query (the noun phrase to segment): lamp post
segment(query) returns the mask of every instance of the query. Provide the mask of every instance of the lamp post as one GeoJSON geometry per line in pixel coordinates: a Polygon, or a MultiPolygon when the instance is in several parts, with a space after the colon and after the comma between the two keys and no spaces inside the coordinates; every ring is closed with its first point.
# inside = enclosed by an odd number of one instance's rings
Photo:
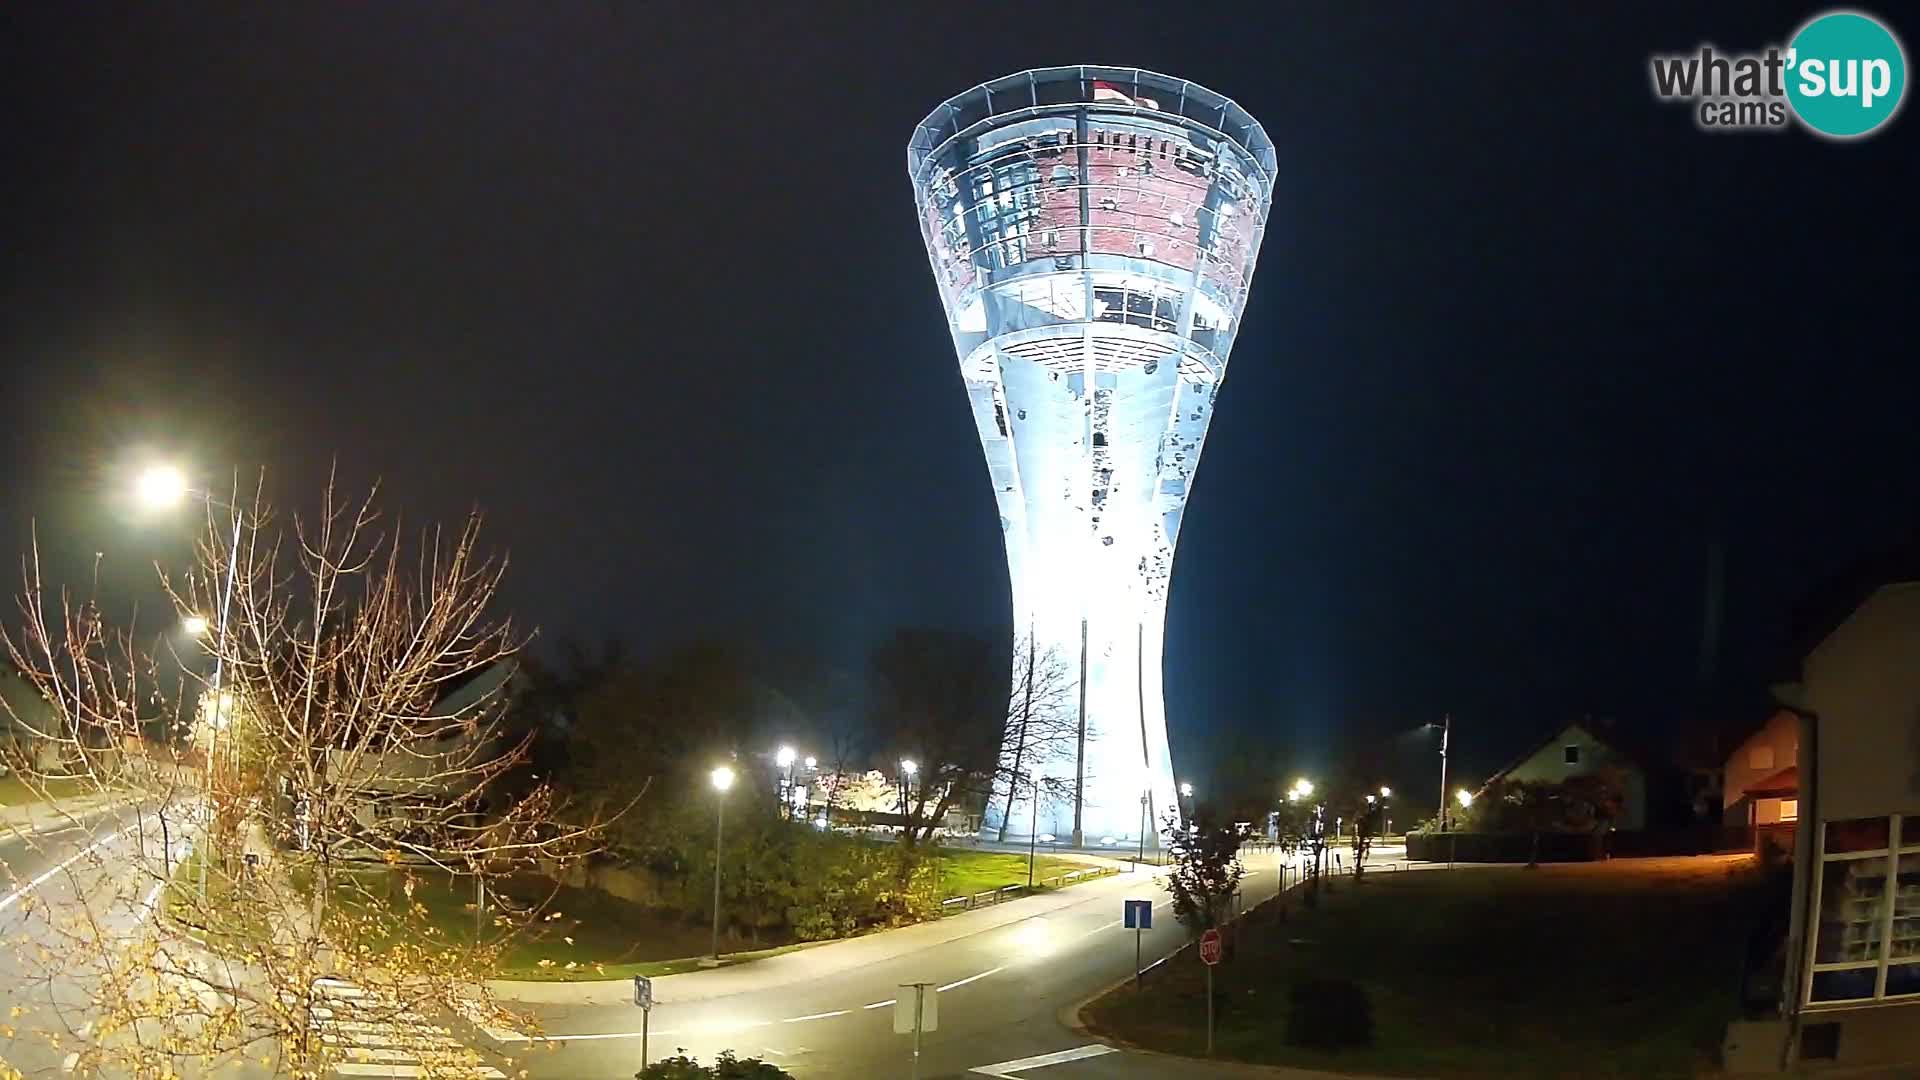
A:
{"type": "Polygon", "coordinates": [[[1383,820],[1382,836],[1389,835],[1391,831],[1390,807],[1387,800],[1391,797],[1392,789],[1388,786],[1383,785],[1379,790],[1379,797],[1381,801],[1383,820]]]}
{"type": "Polygon", "coordinates": [[[712,948],[708,966],[717,966],[719,962],[718,946],[720,923],[721,876],[721,859],[723,846],[725,794],[735,780],[733,770],[726,766],[718,766],[710,774],[710,781],[716,793],[716,836],[712,925],[712,948]]]}
{"type": "MultiPolygon", "coordinates": [[[[207,815],[206,848],[198,861],[198,890],[203,901],[207,893],[207,867],[212,855],[213,823],[212,819],[213,771],[217,757],[218,735],[229,698],[221,692],[229,609],[237,565],[242,516],[236,507],[229,505],[233,520],[233,530],[227,553],[228,564],[221,593],[214,664],[209,687],[214,703],[214,715],[209,721],[209,737],[202,777],[204,811],[207,815]]],[[[184,472],[175,465],[152,465],[142,471],[136,482],[136,494],[142,504],[153,510],[171,509],[190,496],[203,500],[210,508],[218,504],[210,493],[190,488],[184,472]]],[[[198,637],[206,632],[205,617],[191,614],[182,624],[189,632],[198,637]]]]}
{"type": "Polygon", "coordinates": [[[899,761],[899,769],[902,777],[900,802],[902,819],[903,837],[910,835],[912,826],[911,815],[911,799],[912,781],[918,769],[918,763],[912,758],[904,758],[899,761]]]}
{"type": "Polygon", "coordinates": [[[789,745],[782,745],[777,752],[776,761],[782,772],[778,785],[778,795],[781,806],[781,818],[791,820],[790,804],[793,787],[793,767],[797,757],[796,751],[789,745]]]}
{"type": "Polygon", "coordinates": [[[1439,811],[1441,832],[1448,829],[1446,784],[1450,736],[1450,713],[1443,714],[1442,733],[1440,748],[1440,802],[1439,811]]]}
{"type": "Polygon", "coordinates": [[[1037,841],[1038,831],[1037,826],[1041,777],[1040,772],[1036,769],[1031,773],[1032,787],[1032,799],[1029,862],[1029,878],[1028,887],[1030,892],[1034,886],[1037,855],[1037,841]]]}
{"type": "Polygon", "coordinates": [[[1178,786],[1178,791],[1183,801],[1182,810],[1190,822],[1193,815],[1192,800],[1194,793],[1193,785],[1189,782],[1181,782],[1178,786]]]}

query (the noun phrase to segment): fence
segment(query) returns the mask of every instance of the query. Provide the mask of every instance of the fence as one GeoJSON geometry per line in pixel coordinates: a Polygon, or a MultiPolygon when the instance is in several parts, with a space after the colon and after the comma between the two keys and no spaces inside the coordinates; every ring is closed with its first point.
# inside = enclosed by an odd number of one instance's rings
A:
{"type": "MultiPolygon", "coordinates": [[[[942,901],[941,914],[946,915],[997,904],[1030,891],[1028,886],[1021,883],[972,894],[952,897],[942,901]]],[[[1088,867],[1038,879],[1035,884],[1037,888],[1052,889],[1118,873],[1120,869],[1113,867],[1088,867]]]]}
{"type": "Polygon", "coordinates": [[[1599,861],[1605,858],[1710,854],[1754,849],[1751,828],[1708,824],[1675,829],[1577,833],[1555,832],[1526,833],[1432,832],[1407,835],[1407,856],[1410,861],[1485,863],[1565,862],[1599,861]]]}

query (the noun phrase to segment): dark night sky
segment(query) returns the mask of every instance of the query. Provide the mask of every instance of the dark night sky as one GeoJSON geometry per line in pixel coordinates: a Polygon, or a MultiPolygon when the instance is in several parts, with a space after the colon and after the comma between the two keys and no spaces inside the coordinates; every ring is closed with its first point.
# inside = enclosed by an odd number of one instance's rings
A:
{"type": "Polygon", "coordinates": [[[9,401],[0,538],[24,546],[31,521],[63,574],[105,550],[113,588],[177,549],[180,536],[111,511],[115,475],[144,448],[186,455],[210,472],[262,464],[306,491],[334,457],[348,478],[380,477],[416,519],[480,504],[515,560],[512,609],[553,636],[621,633],[643,649],[713,632],[820,650],[853,667],[873,638],[901,622],[988,626],[1008,617],[996,514],[912,209],[902,152],[913,123],[948,94],[1021,67],[1080,62],[1134,64],[1190,77],[1236,98],[1266,124],[1283,162],[1269,234],[1184,529],[1173,589],[1167,681],[1176,752],[1228,731],[1309,754],[1340,728],[1391,731],[1453,710],[1468,767],[1495,766],[1525,738],[1579,712],[1614,713],[1656,737],[1692,702],[1707,543],[1728,544],[1723,684],[1730,699],[1761,689],[1797,596],[1848,556],[1920,525],[1920,429],[1911,367],[1916,116],[1860,145],[1830,145],[1802,133],[1709,137],[1649,95],[1649,52],[1779,42],[1815,7],[1498,8],[1492,5],[1275,5],[1263,16],[1109,2],[1082,6],[490,4],[45,7],[0,15],[7,106],[0,337],[9,401]]]}

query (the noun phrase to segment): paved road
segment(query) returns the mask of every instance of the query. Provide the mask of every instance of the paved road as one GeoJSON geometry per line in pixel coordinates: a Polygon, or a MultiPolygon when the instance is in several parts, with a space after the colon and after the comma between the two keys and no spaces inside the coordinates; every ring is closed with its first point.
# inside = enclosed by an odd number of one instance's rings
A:
{"type": "MultiPolygon", "coordinates": [[[[913,1072],[910,1037],[892,1033],[894,1005],[904,983],[928,982],[938,995],[939,1028],[923,1037],[918,1075],[927,1079],[989,1076],[1066,1080],[1116,1080],[1135,1077],[1214,1078],[1247,1075],[1233,1068],[1113,1051],[1062,1025],[1059,1012],[1132,975],[1135,935],[1120,926],[1122,899],[1147,898],[1155,902],[1155,928],[1139,937],[1148,964],[1176,950],[1187,941],[1152,867],[922,926],[804,951],[750,965],[665,981],[651,1022],[651,1052],[655,1060],[682,1048],[706,1060],[724,1049],[772,1060],[802,1079],[907,1077],[913,1072]]],[[[152,893],[125,880],[131,862],[120,848],[151,842],[128,809],[29,840],[0,838],[0,857],[12,879],[0,875],[0,1001],[33,1007],[40,1024],[84,1036],[86,1024],[77,972],[51,978],[35,950],[59,946],[45,919],[24,909],[112,889],[126,898],[109,916],[128,935],[141,932],[152,915],[152,893]]],[[[510,1076],[521,1061],[538,1080],[593,1080],[632,1077],[640,1058],[638,1011],[629,1003],[533,1005],[547,1039],[537,1042],[504,1030],[484,1034],[455,1017],[393,1016],[342,984],[330,994],[338,1004],[334,1038],[356,1049],[342,1076],[413,1076],[423,1048],[469,1045],[510,1076]]],[[[16,1021],[18,1035],[0,1038],[0,1058],[30,1075],[62,1076],[73,1042],[57,1048],[16,1021]]],[[[1256,852],[1243,892],[1250,902],[1271,896],[1276,881],[1274,856],[1256,852]]]]}
{"type": "Polygon", "coordinates": [[[112,868],[114,850],[146,839],[130,808],[120,807],[76,815],[76,822],[43,822],[38,830],[10,829],[0,833],[0,1000],[8,1005],[0,1035],[0,1058],[26,1074],[61,1073],[76,1037],[83,1037],[91,1019],[83,985],[89,974],[62,964],[61,930],[48,912],[78,911],[73,898],[83,892],[95,899],[93,909],[109,932],[135,933],[151,915],[151,905],[142,905],[138,883],[118,880],[126,867],[112,868]],[[48,1033],[58,1034],[62,1045],[54,1045],[48,1033]]]}
{"type": "MultiPolygon", "coordinates": [[[[1188,938],[1170,914],[1170,902],[1149,868],[1007,905],[1036,914],[922,949],[809,978],[798,972],[776,985],[717,996],[696,996],[698,982],[731,972],[684,977],[676,985],[677,1000],[664,993],[652,1014],[651,1051],[655,1060],[682,1047],[706,1061],[723,1049],[764,1057],[805,1080],[833,1077],[864,1078],[907,1077],[912,1073],[911,1038],[893,1033],[893,1005],[906,983],[929,982],[938,990],[938,1030],[924,1036],[918,1075],[924,1078],[1009,1076],[1041,1080],[1240,1075],[1240,1070],[1113,1051],[1063,1026],[1058,1013],[1133,974],[1135,935],[1121,926],[1122,899],[1149,898],[1155,902],[1154,928],[1139,939],[1147,963],[1176,951],[1188,938]]],[[[534,1006],[549,1042],[526,1045],[526,1065],[537,1079],[597,1080],[631,1077],[640,1064],[639,1013],[631,1004],[534,1006]]],[[[1270,897],[1276,884],[1274,855],[1257,852],[1242,893],[1252,901],[1270,897]]],[[[1383,850],[1374,858],[1385,863],[1401,857],[1399,851],[1383,850]]],[[[799,962],[811,954],[803,951],[780,959],[799,962]]],[[[758,964],[737,969],[743,978],[758,964]]],[[[1197,962],[1190,953],[1173,962],[1197,962]]]]}

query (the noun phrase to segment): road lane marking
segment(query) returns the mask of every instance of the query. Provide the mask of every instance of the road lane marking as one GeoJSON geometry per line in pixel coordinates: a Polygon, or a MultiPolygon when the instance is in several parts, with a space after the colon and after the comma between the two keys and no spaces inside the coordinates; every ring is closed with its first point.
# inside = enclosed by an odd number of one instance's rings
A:
{"type": "Polygon", "coordinates": [[[1004,965],[960,980],[936,987],[936,993],[943,993],[955,988],[966,985],[1004,970],[1004,965]]]}
{"type": "Polygon", "coordinates": [[[1092,1044],[1078,1048],[972,1068],[971,1073],[1011,1080],[1013,1073],[1100,1056],[1116,1052],[1115,1048],[1104,1044],[1092,1044]]]}
{"type": "Polygon", "coordinates": [[[871,1010],[894,1005],[897,1003],[897,999],[887,999],[887,1000],[871,1003],[862,1006],[862,1010],[871,1010]]]}
{"type": "Polygon", "coordinates": [[[780,1023],[794,1023],[835,1017],[849,1014],[851,1010],[837,1010],[783,1019],[780,1023]]]}
{"type": "MultiPolygon", "coordinates": [[[[638,1031],[626,1032],[570,1034],[553,1034],[536,1036],[524,1035],[516,1035],[512,1038],[499,1040],[506,1041],[536,1043],[561,1043],[575,1041],[587,1041],[621,1039],[639,1039],[643,1034],[638,1031]]],[[[662,1037],[680,1034],[677,1030],[656,1030],[649,1033],[653,1037],[662,1037]]]]}
{"type": "Polygon", "coordinates": [[[0,912],[18,903],[19,899],[63,871],[72,864],[93,853],[107,844],[120,838],[132,826],[127,826],[97,840],[86,848],[70,856],[55,866],[43,872],[4,898],[0,898],[0,912]]]}

